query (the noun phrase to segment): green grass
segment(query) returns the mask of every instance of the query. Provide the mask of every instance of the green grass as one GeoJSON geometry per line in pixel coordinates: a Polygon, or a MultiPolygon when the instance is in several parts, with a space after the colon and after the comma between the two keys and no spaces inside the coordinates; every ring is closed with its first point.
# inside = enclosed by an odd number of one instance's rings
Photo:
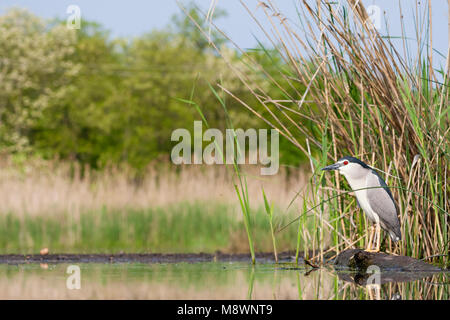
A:
{"type": "MultiPolygon", "coordinates": [[[[176,205],[142,210],[106,210],[85,212],[76,218],[61,214],[50,214],[43,216],[34,216],[17,217],[12,213],[0,215],[0,254],[15,253],[25,254],[38,253],[41,248],[48,247],[51,253],[102,253],[133,252],[171,252],[182,253],[223,251],[228,252],[249,252],[247,237],[243,221],[236,218],[235,209],[229,205],[216,203],[185,203],[176,205]]],[[[251,225],[256,250],[268,252],[273,251],[273,242],[270,229],[264,208],[252,209],[251,225]]],[[[295,248],[296,231],[294,227],[277,235],[277,243],[280,250],[289,250],[295,248]]],[[[282,225],[294,216],[285,215],[283,219],[279,219],[274,222],[282,225]]]]}

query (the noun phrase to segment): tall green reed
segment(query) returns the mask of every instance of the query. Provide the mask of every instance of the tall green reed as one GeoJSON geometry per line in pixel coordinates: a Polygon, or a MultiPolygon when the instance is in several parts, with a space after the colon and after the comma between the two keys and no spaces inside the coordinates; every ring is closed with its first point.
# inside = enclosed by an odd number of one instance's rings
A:
{"type": "MultiPolygon", "coordinates": [[[[238,163],[237,162],[237,158],[240,154],[233,154],[235,155],[229,159],[232,161],[234,171],[238,181],[234,186],[241,210],[243,215],[243,219],[249,245],[251,255],[252,263],[255,264],[256,260],[253,237],[252,235],[251,216],[251,210],[246,177],[242,172],[238,163]]],[[[227,120],[227,124],[233,134],[233,143],[236,143],[236,151],[241,152],[238,139],[236,134],[224,99],[219,95],[215,88],[210,85],[210,89],[223,108],[227,120]]],[[[194,106],[201,117],[204,124],[209,128],[209,124],[202,111],[200,106],[193,100],[195,89],[195,83],[199,79],[197,78],[195,82],[191,91],[191,95],[189,100],[181,99],[177,99],[180,101],[194,106]]],[[[224,164],[226,162],[225,154],[217,141],[214,141],[216,149],[219,153],[224,164]]]]}
{"type": "MultiPolygon", "coordinates": [[[[277,129],[283,137],[292,143],[309,158],[313,177],[303,199],[307,203],[302,207],[311,213],[317,231],[309,240],[309,246],[321,261],[328,250],[339,251],[362,243],[365,236],[364,228],[368,225],[350,197],[334,197],[332,202],[324,202],[331,195],[339,195],[350,186],[337,176],[315,176],[318,166],[346,155],[354,155],[384,172],[385,180],[393,189],[394,197],[399,204],[403,241],[396,247],[388,239],[384,244],[387,251],[419,257],[431,256],[441,253],[435,262],[448,263],[449,239],[449,172],[450,146],[448,136],[450,129],[449,104],[449,56],[445,69],[437,70],[433,68],[433,53],[431,29],[431,14],[427,14],[425,23],[416,23],[415,51],[410,48],[403,21],[402,32],[403,52],[393,43],[394,37],[383,35],[372,25],[363,3],[355,0],[344,1],[342,7],[325,0],[318,0],[315,6],[305,0],[298,5],[299,22],[293,22],[284,15],[271,0],[260,2],[258,9],[266,15],[264,23],[241,1],[244,8],[255,21],[284,63],[277,67],[278,79],[244,50],[238,49],[249,68],[238,70],[222,55],[246,89],[252,93],[257,103],[249,104],[232,91],[219,84],[221,89],[268,125],[277,129]],[[265,86],[253,83],[251,76],[256,70],[271,88],[276,88],[276,95],[265,86]],[[323,234],[331,234],[331,240],[325,238],[323,234]],[[325,241],[331,249],[325,250],[325,241]],[[415,60],[410,58],[416,50],[415,60]]],[[[422,14],[416,5],[415,18],[422,14]]],[[[263,49],[267,55],[274,54],[269,50],[263,49]]],[[[297,253],[301,238],[298,234],[297,253]]],[[[221,50],[213,45],[220,55],[221,50]]]]}
{"type": "Polygon", "coordinates": [[[276,246],[276,242],[274,229],[273,220],[274,207],[273,203],[270,205],[263,188],[262,187],[262,192],[264,200],[265,209],[269,219],[269,222],[272,240],[273,245],[274,255],[276,263],[278,263],[278,258],[276,246]]]}

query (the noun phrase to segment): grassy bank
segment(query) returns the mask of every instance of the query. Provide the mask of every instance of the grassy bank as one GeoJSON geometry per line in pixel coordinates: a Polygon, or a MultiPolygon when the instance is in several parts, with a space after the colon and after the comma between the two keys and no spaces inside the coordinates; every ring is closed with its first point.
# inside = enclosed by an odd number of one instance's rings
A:
{"type": "MultiPolygon", "coordinates": [[[[166,206],[145,209],[107,210],[81,212],[77,217],[66,214],[38,216],[27,216],[19,217],[13,213],[0,216],[0,253],[36,253],[46,246],[52,252],[94,253],[143,252],[175,252],[180,253],[225,251],[233,253],[249,251],[243,221],[235,218],[235,207],[226,204],[202,202],[190,203],[185,202],[166,206]]],[[[257,250],[270,252],[272,248],[269,223],[267,215],[262,207],[252,212],[252,229],[257,250]]],[[[281,250],[295,249],[296,231],[295,227],[277,235],[277,244],[281,250]]],[[[281,215],[275,218],[276,223],[284,224],[294,215],[281,215]]],[[[275,216],[281,210],[276,209],[275,216]]]]}

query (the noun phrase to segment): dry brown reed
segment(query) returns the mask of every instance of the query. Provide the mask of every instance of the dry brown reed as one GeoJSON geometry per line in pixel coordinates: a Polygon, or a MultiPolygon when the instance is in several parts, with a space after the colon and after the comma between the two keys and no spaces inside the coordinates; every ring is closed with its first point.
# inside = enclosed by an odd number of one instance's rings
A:
{"type": "MultiPolygon", "coordinates": [[[[23,165],[16,165],[10,160],[3,160],[0,171],[0,214],[12,213],[18,216],[31,215],[29,216],[68,214],[75,216],[86,211],[96,211],[105,208],[114,210],[151,208],[185,202],[223,203],[237,206],[230,168],[223,166],[176,166],[170,163],[149,166],[142,179],[136,181],[127,169],[111,168],[100,172],[87,169],[82,170],[78,164],[70,163],[33,161],[23,165]]],[[[306,184],[307,176],[304,170],[287,170],[282,169],[275,176],[259,176],[259,168],[247,165],[244,169],[248,177],[248,184],[251,203],[255,207],[264,205],[261,190],[262,186],[271,193],[271,199],[281,208],[286,207],[298,191],[306,184]]]]}

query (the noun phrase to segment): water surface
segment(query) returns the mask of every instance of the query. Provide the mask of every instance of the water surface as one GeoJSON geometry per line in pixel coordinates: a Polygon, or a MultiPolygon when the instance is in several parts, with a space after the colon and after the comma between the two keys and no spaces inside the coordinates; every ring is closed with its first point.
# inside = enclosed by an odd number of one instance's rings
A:
{"type": "Polygon", "coordinates": [[[384,282],[393,280],[391,275],[381,274],[383,285],[360,285],[354,282],[359,276],[347,271],[337,272],[331,267],[314,270],[289,264],[276,265],[272,263],[257,264],[254,268],[248,262],[201,262],[197,263],[158,263],[154,264],[132,263],[120,263],[102,264],[96,263],[62,264],[40,264],[0,265],[0,299],[249,299],[441,299],[449,300],[449,273],[435,274],[431,276],[403,274],[401,279],[420,279],[402,282],[384,282]],[[80,269],[80,289],[73,289],[77,282],[68,271],[74,269],[74,265],[80,269]]]}

